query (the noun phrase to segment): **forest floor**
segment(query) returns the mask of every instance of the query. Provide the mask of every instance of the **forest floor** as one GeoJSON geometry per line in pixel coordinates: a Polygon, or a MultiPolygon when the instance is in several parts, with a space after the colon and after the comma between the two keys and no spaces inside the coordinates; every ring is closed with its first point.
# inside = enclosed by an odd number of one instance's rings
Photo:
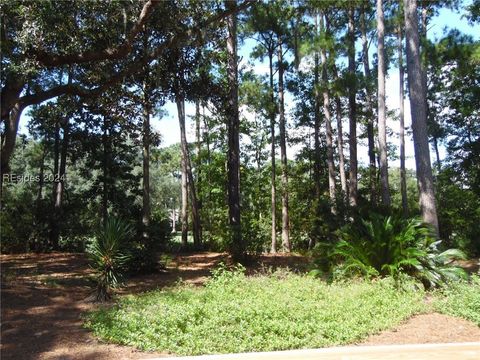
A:
{"type": "MultiPolygon", "coordinates": [[[[168,354],[140,352],[130,347],[105,344],[95,339],[82,325],[82,315],[96,306],[87,300],[91,294],[92,274],[84,255],[65,253],[47,254],[0,255],[1,267],[1,359],[8,359],[56,359],[143,359],[155,357],[168,357],[168,354]]],[[[401,344],[459,342],[471,342],[480,340],[480,328],[474,324],[465,320],[435,313],[418,315],[413,317],[395,329],[371,336],[359,345],[401,344]]],[[[127,288],[122,289],[121,294],[136,293],[174,285],[180,278],[184,281],[199,286],[203,284],[213,268],[221,262],[229,262],[228,256],[223,253],[202,252],[198,253],[176,255],[168,265],[166,271],[130,278],[127,288]]],[[[297,255],[280,255],[260,255],[247,269],[247,273],[252,273],[266,271],[270,268],[285,267],[298,271],[306,271],[309,262],[307,258],[297,255]]],[[[467,262],[462,264],[471,271],[477,271],[476,262],[467,262]]]]}

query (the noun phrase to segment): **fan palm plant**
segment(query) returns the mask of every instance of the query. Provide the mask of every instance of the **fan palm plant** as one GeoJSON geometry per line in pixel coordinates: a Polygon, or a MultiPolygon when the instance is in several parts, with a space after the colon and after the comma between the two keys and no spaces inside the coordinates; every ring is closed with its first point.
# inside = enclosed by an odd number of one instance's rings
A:
{"type": "Polygon", "coordinates": [[[441,241],[437,240],[435,234],[430,227],[417,218],[405,219],[398,217],[372,214],[369,219],[364,219],[343,228],[338,232],[339,241],[328,248],[327,255],[338,272],[348,275],[359,274],[367,277],[386,276],[391,276],[398,279],[401,274],[406,274],[420,280],[427,287],[435,287],[448,280],[457,279],[465,276],[465,272],[461,269],[452,265],[453,260],[462,259],[466,256],[458,249],[450,249],[443,252],[438,251],[441,241]]]}
{"type": "Polygon", "coordinates": [[[96,301],[105,301],[111,298],[111,289],[115,288],[122,284],[124,279],[125,267],[129,258],[129,254],[126,249],[125,242],[133,233],[132,227],[120,219],[114,218],[108,218],[102,229],[88,246],[87,251],[91,264],[97,275],[96,301]]]}

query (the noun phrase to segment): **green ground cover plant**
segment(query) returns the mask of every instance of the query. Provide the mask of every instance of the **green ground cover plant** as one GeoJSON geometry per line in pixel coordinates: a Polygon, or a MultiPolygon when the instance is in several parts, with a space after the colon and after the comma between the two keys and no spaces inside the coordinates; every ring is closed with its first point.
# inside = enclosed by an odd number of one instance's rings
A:
{"type": "Polygon", "coordinates": [[[241,269],[230,271],[219,269],[205,287],[197,288],[181,284],[169,289],[122,297],[114,307],[104,307],[90,313],[86,320],[86,326],[101,338],[110,342],[134,346],[140,349],[161,351],[184,355],[278,350],[323,347],[351,343],[372,334],[394,326],[414,314],[425,311],[423,300],[424,292],[410,283],[398,289],[391,278],[374,281],[361,280],[328,284],[312,277],[283,271],[265,275],[246,277],[241,269]]]}
{"type": "Polygon", "coordinates": [[[464,318],[473,322],[480,326],[480,277],[474,275],[469,282],[465,281],[453,283],[437,292],[434,304],[435,309],[441,313],[464,318]]]}

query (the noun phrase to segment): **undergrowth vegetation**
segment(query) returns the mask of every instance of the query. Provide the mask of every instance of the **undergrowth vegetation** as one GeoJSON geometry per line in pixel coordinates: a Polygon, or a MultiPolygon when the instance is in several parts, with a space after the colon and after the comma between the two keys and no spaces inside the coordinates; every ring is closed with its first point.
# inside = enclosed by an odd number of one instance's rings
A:
{"type": "Polygon", "coordinates": [[[480,276],[472,276],[470,283],[465,281],[450,284],[450,285],[438,291],[434,305],[435,309],[441,313],[464,318],[473,322],[480,326],[480,276]]]}
{"type": "Polygon", "coordinates": [[[171,289],[124,297],[113,307],[99,309],[88,315],[86,325],[96,335],[108,341],[137,347],[143,350],[158,350],[183,355],[277,350],[321,347],[344,344],[359,340],[370,334],[392,327],[414,314],[425,310],[423,299],[424,292],[407,281],[400,291],[391,277],[375,281],[352,281],[327,284],[310,276],[299,275],[284,271],[250,277],[246,277],[241,267],[232,272],[222,268],[216,271],[205,287],[199,288],[180,284],[171,289]]]}
{"type": "Polygon", "coordinates": [[[432,228],[417,218],[405,219],[400,216],[385,216],[371,212],[368,217],[358,219],[337,231],[338,241],[330,243],[319,244],[314,251],[317,265],[311,274],[318,275],[327,273],[334,279],[358,276],[369,278],[388,276],[398,279],[408,277],[421,281],[426,288],[438,287],[446,282],[466,278],[466,273],[460,268],[453,265],[453,260],[465,259],[465,254],[457,249],[449,249],[441,250],[441,242],[437,237],[432,228]]]}

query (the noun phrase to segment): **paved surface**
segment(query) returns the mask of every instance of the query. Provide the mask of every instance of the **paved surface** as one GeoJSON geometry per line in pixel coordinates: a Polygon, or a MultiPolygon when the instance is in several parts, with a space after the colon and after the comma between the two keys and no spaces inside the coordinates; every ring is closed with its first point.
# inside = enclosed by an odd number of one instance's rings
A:
{"type": "Polygon", "coordinates": [[[308,350],[302,350],[271,352],[237,354],[182,357],[174,358],[178,360],[251,360],[255,359],[264,360],[349,360],[388,360],[392,359],[427,360],[480,360],[480,342],[473,343],[426,344],[420,345],[396,345],[374,346],[356,346],[342,347],[308,350]]]}

